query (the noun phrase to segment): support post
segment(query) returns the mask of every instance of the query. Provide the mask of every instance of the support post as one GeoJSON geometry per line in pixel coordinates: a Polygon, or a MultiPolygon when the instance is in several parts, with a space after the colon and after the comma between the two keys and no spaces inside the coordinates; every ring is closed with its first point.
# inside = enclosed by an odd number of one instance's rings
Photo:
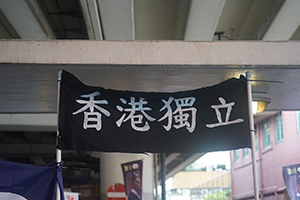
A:
{"type": "Polygon", "coordinates": [[[158,172],[157,168],[158,164],[158,155],[156,152],[154,155],[154,183],[155,187],[154,185],[155,189],[155,200],[158,200],[158,172]]]}
{"type": "Polygon", "coordinates": [[[256,160],[255,149],[255,137],[254,122],[252,108],[252,98],[251,79],[251,72],[247,71],[249,72],[246,72],[247,85],[248,99],[249,116],[250,130],[251,137],[252,157],[252,166],[253,174],[254,190],[255,200],[259,200],[259,192],[258,177],[256,160]]]}
{"type": "Polygon", "coordinates": [[[166,194],[165,179],[166,175],[165,164],[165,153],[161,153],[161,160],[160,158],[161,163],[160,161],[161,167],[161,185],[162,191],[161,195],[162,193],[162,198],[160,199],[165,200],[166,200],[166,194]]]}
{"type": "MultiPolygon", "coordinates": [[[[57,108],[57,117],[59,113],[59,106],[60,90],[60,84],[62,71],[61,69],[58,73],[58,91],[57,108]]],[[[62,156],[61,156],[62,154],[60,149],[56,149],[56,161],[58,164],[58,165],[60,164],[62,160],[62,156]]],[[[56,200],[60,200],[61,199],[60,196],[60,190],[58,182],[57,185],[57,189],[56,196],[56,200]]],[[[58,119],[57,121],[57,141],[58,139],[59,134],[58,125],[58,119]]]]}

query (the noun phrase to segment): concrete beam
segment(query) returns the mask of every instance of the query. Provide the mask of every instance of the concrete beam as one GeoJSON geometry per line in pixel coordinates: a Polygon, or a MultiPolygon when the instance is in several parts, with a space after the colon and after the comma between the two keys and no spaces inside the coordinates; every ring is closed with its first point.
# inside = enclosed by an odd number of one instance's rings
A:
{"type": "Polygon", "coordinates": [[[101,23],[99,14],[98,10],[98,6],[96,0],[80,0],[80,3],[83,15],[85,22],[88,35],[90,40],[103,40],[103,36],[101,28],[101,23]]]}
{"type": "Polygon", "coordinates": [[[186,31],[185,32],[184,40],[189,41],[210,41],[212,40],[222,11],[225,3],[225,0],[216,0],[212,1],[208,0],[192,0],[189,13],[186,31]]]}
{"type": "Polygon", "coordinates": [[[272,21],[277,14],[280,10],[285,1],[286,0],[263,0],[265,1],[258,0],[254,0],[252,5],[238,35],[238,40],[262,40],[272,21]]]}
{"type": "Polygon", "coordinates": [[[37,4],[36,0],[28,0],[24,1],[14,0],[6,1],[8,0],[0,0],[0,7],[2,11],[8,19],[11,24],[22,39],[54,39],[55,37],[45,17],[37,4]]]}
{"type": "Polygon", "coordinates": [[[57,130],[57,114],[31,114],[25,113],[27,114],[0,114],[0,131],[33,131],[52,132],[56,132],[57,130]]]}
{"type": "Polygon", "coordinates": [[[300,23],[300,14],[299,10],[300,6],[300,1],[298,0],[286,0],[284,4],[281,9],[276,16],[271,25],[266,33],[263,38],[264,41],[286,41],[290,39],[297,29],[300,23]]]}
{"type": "Polygon", "coordinates": [[[97,0],[100,12],[102,27],[103,25],[104,36],[105,40],[135,40],[135,35],[134,12],[134,7],[133,0],[97,0]]]}
{"type": "Polygon", "coordinates": [[[107,64],[134,65],[207,65],[300,65],[300,42],[296,41],[290,42],[272,42],[250,41],[222,42],[198,42],[158,41],[122,41],[118,42],[112,41],[39,41],[15,40],[2,40],[0,43],[0,63],[33,63],[40,64],[44,63],[49,64],[107,64]]]}

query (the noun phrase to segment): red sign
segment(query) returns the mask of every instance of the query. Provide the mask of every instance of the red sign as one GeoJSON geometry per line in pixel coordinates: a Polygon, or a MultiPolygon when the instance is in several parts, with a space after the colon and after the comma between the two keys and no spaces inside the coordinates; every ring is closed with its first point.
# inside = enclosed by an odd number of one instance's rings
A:
{"type": "Polygon", "coordinates": [[[107,200],[126,200],[126,197],[124,184],[118,183],[115,184],[110,186],[107,191],[106,194],[107,200]]]}

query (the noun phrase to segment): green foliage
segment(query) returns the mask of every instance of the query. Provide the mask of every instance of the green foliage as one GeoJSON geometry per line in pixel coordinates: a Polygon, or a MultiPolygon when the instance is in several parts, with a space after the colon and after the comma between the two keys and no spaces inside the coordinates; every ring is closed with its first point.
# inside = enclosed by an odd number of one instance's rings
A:
{"type": "Polygon", "coordinates": [[[196,163],[193,163],[191,164],[184,169],[183,171],[200,171],[199,168],[196,163]]]}
{"type": "Polygon", "coordinates": [[[204,200],[227,200],[231,199],[231,188],[229,188],[223,191],[218,191],[214,193],[209,193],[205,198],[204,196],[204,200]]]}
{"type": "Polygon", "coordinates": [[[230,199],[230,195],[228,198],[228,193],[227,195],[226,191],[220,191],[213,193],[209,193],[205,198],[204,196],[204,200],[226,200],[230,199]]]}

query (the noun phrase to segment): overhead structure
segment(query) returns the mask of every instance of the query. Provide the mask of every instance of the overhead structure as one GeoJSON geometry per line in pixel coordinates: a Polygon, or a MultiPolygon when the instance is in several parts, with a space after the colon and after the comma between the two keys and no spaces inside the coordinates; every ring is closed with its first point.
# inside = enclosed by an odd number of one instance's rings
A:
{"type": "Polygon", "coordinates": [[[87,32],[90,40],[103,40],[103,36],[99,13],[98,10],[98,6],[96,0],[80,0],[80,4],[82,9],[83,19],[84,17],[87,32]]]}
{"type": "Polygon", "coordinates": [[[3,14],[2,18],[4,19],[6,18],[11,23],[2,24],[5,30],[8,27],[7,34],[11,33],[13,35],[7,36],[13,38],[16,36],[22,39],[56,39],[52,29],[46,19],[43,13],[36,0],[22,1],[15,1],[17,0],[10,1],[0,0],[0,7],[3,14]],[[10,24],[15,30],[11,30],[10,24]]]}
{"type": "MultiPolygon", "coordinates": [[[[253,88],[254,92],[267,92],[272,101],[266,111],[274,113],[280,109],[293,110],[300,109],[300,96],[297,92],[299,61],[299,42],[285,43],[280,42],[264,43],[260,41],[283,41],[300,39],[299,0],[213,0],[162,0],[158,1],[148,0],[6,0],[0,0],[0,39],[46,40],[50,42],[20,41],[1,41],[0,56],[0,90],[3,95],[0,99],[0,108],[1,147],[19,142],[26,145],[26,153],[20,153],[23,160],[27,160],[33,157],[36,162],[47,162],[47,151],[39,160],[35,150],[37,142],[44,142],[41,138],[36,139],[23,132],[40,130],[55,131],[56,105],[56,83],[51,80],[56,80],[58,68],[68,68],[80,74],[85,81],[94,81],[101,76],[104,86],[119,88],[130,87],[135,90],[149,91],[154,90],[174,91],[207,86],[244,73],[248,70],[252,71],[253,79],[282,81],[283,83],[255,82],[253,88]],[[21,99],[28,106],[20,107],[13,104],[19,97],[14,94],[21,91],[21,99]],[[247,42],[235,41],[231,43],[220,43],[216,40],[226,41],[247,40],[247,42]],[[119,43],[119,41],[134,41],[133,43],[119,43]],[[289,99],[281,99],[280,96],[289,96],[289,99]],[[194,41],[205,41],[200,45],[194,41]],[[95,41],[102,40],[102,44],[95,41]],[[89,69],[88,74],[84,69],[89,69]]],[[[166,158],[167,178],[182,169],[201,155],[168,154],[166,158]]],[[[0,151],[5,153],[0,156],[12,159],[8,151],[0,151]]],[[[48,137],[50,142],[56,138],[48,137]]],[[[259,114],[254,120],[260,120],[259,114]]]]}
{"type": "Polygon", "coordinates": [[[282,40],[287,41],[291,39],[292,39],[293,34],[295,33],[299,26],[299,22],[300,20],[296,20],[296,19],[300,19],[300,13],[296,11],[300,8],[300,1],[294,0],[287,0],[289,1],[284,1],[283,5],[282,5],[280,11],[276,12],[276,16],[273,18],[271,23],[268,29],[263,38],[263,41],[278,41],[282,40]]]}
{"type": "Polygon", "coordinates": [[[217,0],[213,1],[205,0],[192,0],[191,3],[191,8],[189,11],[188,15],[186,28],[184,38],[184,40],[191,41],[212,41],[222,11],[225,3],[225,0],[217,0]]]}

